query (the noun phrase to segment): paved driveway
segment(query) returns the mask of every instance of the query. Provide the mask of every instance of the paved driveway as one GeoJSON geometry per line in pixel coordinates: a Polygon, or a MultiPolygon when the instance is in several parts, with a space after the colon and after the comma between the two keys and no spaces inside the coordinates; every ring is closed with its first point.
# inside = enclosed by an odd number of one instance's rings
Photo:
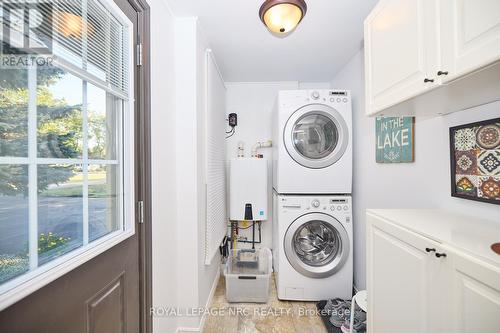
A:
{"type": "MultiPolygon", "coordinates": [[[[60,236],[69,237],[73,240],[82,240],[83,202],[82,197],[40,197],[38,208],[38,223],[39,227],[38,234],[52,232],[60,236]]],[[[27,251],[28,245],[28,199],[21,197],[0,197],[0,254],[19,254],[27,251]]],[[[106,225],[106,219],[108,199],[104,198],[89,198],[89,229],[90,235],[104,234],[108,228],[106,225]]]]}

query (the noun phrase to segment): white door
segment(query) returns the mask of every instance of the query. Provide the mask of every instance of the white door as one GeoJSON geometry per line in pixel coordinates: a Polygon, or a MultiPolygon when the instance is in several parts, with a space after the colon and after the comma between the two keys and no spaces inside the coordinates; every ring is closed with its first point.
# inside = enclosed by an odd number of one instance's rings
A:
{"type": "Polygon", "coordinates": [[[372,12],[365,21],[365,69],[367,108],[366,113],[371,114],[410,98],[437,84],[435,75],[438,58],[436,11],[432,0],[382,0],[372,12]]]}
{"type": "Polygon", "coordinates": [[[500,59],[500,0],[449,0],[447,1],[441,1],[441,37],[443,60],[442,72],[449,72],[449,74],[442,77],[444,81],[452,79],[487,65],[500,59]]]}
{"type": "Polygon", "coordinates": [[[454,305],[454,312],[453,316],[454,320],[452,324],[454,333],[498,333],[500,330],[500,269],[480,262],[473,258],[458,254],[452,254],[453,258],[452,282],[453,288],[452,298],[449,303],[454,305]]]}
{"type": "Polygon", "coordinates": [[[349,130],[343,116],[336,110],[328,106],[320,104],[312,104],[303,107],[296,111],[292,115],[288,120],[284,130],[283,137],[286,149],[291,158],[304,167],[315,169],[325,168],[337,162],[344,154],[347,148],[349,140],[349,130]]]}
{"type": "Polygon", "coordinates": [[[368,332],[375,333],[430,333],[439,332],[434,321],[436,315],[431,307],[437,300],[432,296],[440,290],[435,279],[441,260],[434,255],[440,252],[437,243],[385,222],[381,222],[375,217],[368,215],[367,272],[367,285],[369,305],[368,314],[368,332]]]}

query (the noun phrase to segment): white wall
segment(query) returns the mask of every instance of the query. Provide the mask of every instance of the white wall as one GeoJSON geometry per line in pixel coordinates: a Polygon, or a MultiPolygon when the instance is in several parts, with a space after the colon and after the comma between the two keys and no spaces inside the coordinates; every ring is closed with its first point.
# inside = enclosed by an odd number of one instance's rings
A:
{"type": "MultiPolygon", "coordinates": [[[[181,19],[177,18],[175,25],[175,45],[174,50],[175,54],[176,102],[176,119],[175,123],[176,139],[175,149],[172,153],[172,159],[176,164],[177,213],[178,263],[176,272],[178,283],[178,307],[183,308],[192,308],[198,306],[198,247],[194,244],[199,244],[198,233],[198,211],[199,207],[198,194],[198,160],[197,151],[198,147],[197,136],[197,90],[196,81],[197,77],[196,60],[196,19],[181,19]]],[[[197,327],[200,319],[193,317],[178,317],[178,327],[197,327]]],[[[169,148],[162,142],[164,149],[169,148]]]]}
{"type": "MultiPolygon", "coordinates": [[[[205,88],[205,51],[208,45],[201,32],[197,18],[177,18],[175,26],[175,42],[176,114],[176,145],[173,154],[177,169],[176,177],[177,183],[177,213],[178,263],[177,267],[178,291],[178,307],[183,308],[192,308],[203,307],[207,304],[211,290],[215,283],[219,269],[219,257],[215,258],[209,267],[204,264],[205,221],[206,216],[205,183],[205,107],[206,103],[205,88]]],[[[178,317],[179,330],[191,330],[200,328],[202,324],[199,317],[178,317]]],[[[164,149],[169,149],[168,142],[162,142],[164,149]]]]}
{"type": "Polygon", "coordinates": [[[331,87],[351,90],[353,98],[354,154],[353,202],[354,216],[354,257],[355,285],[362,290],[366,287],[365,268],[365,220],[364,216],[366,208],[437,208],[453,210],[466,214],[488,218],[500,218],[500,212],[496,206],[453,198],[450,195],[449,146],[448,127],[456,125],[500,116],[500,103],[491,104],[442,117],[425,119],[417,117],[415,127],[415,162],[407,164],[376,164],[375,159],[375,119],[364,116],[364,77],[363,54],[361,50],[332,80],[331,87]]]}
{"type": "MultiPolygon", "coordinates": [[[[176,189],[176,170],[175,163],[172,163],[172,149],[165,149],[167,142],[169,147],[175,147],[176,138],[175,133],[175,97],[174,56],[173,52],[174,38],[174,18],[170,10],[163,0],[150,0],[149,4],[151,8],[151,107],[152,170],[152,252],[153,306],[160,307],[173,307],[177,306],[178,295],[177,290],[177,262],[178,254],[177,243],[177,225],[176,214],[177,210],[176,189]]],[[[176,332],[177,324],[177,317],[153,317],[153,332],[158,333],[176,332]]]]}
{"type": "MultiPolygon", "coordinates": [[[[226,101],[227,101],[226,108],[228,114],[233,112],[238,114],[238,125],[236,128],[236,134],[227,140],[226,150],[227,160],[236,157],[237,153],[237,146],[240,141],[245,143],[246,156],[250,158],[251,148],[257,141],[272,139],[272,110],[278,91],[282,90],[305,89],[329,89],[329,83],[323,82],[307,82],[286,81],[282,82],[240,82],[226,83],[227,90],[226,101]]],[[[272,148],[266,148],[259,150],[268,161],[268,200],[269,220],[262,222],[262,242],[261,246],[272,248],[272,148]]],[[[245,230],[240,230],[240,235],[246,237],[251,241],[252,235],[252,228],[245,230]]],[[[246,244],[241,243],[237,246],[243,248],[251,247],[251,244],[246,244]]],[[[256,232],[256,240],[258,236],[256,232]]]]}
{"type": "MultiPolygon", "coordinates": [[[[219,258],[215,258],[211,266],[204,265],[205,214],[205,145],[204,140],[205,116],[205,49],[209,46],[201,32],[196,18],[175,18],[163,0],[150,0],[151,13],[152,112],[152,143],[153,273],[153,306],[164,308],[196,308],[205,306],[209,300],[211,288],[216,282],[219,266],[219,258]]],[[[153,330],[157,333],[167,333],[185,330],[196,331],[202,324],[200,317],[157,316],[153,318],[153,330]]]]}

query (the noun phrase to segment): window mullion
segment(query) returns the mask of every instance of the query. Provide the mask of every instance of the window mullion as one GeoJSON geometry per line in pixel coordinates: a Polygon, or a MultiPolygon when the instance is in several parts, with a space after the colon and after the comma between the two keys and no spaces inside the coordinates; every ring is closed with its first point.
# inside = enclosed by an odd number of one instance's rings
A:
{"type": "Polygon", "coordinates": [[[87,245],[89,242],[89,209],[88,186],[88,126],[88,97],[87,90],[88,83],[85,81],[83,81],[82,90],[83,101],[82,114],[83,122],[82,120],[83,143],[83,150],[82,154],[83,162],[82,166],[83,176],[83,245],[87,245]]]}
{"type": "Polygon", "coordinates": [[[36,65],[31,65],[28,70],[28,92],[29,96],[28,107],[28,148],[29,178],[28,182],[29,194],[28,201],[29,199],[29,259],[30,269],[33,270],[38,267],[38,191],[37,158],[37,80],[37,69],[36,65]]]}
{"type": "MultiPolygon", "coordinates": [[[[83,137],[83,151],[82,155],[83,161],[82,167],[83,175],[83,246],[87,245],[89,242],[89,210],[88,187],[88,109],[88,101],[87,90],[88,82],[83,81],[82,91],[83,101],[82,117],[83,119],[82,125],[83,137]]],[[[88,0],[82,0],[82,60],[83,70],[86,71],[88,63],[88,0]]]]}

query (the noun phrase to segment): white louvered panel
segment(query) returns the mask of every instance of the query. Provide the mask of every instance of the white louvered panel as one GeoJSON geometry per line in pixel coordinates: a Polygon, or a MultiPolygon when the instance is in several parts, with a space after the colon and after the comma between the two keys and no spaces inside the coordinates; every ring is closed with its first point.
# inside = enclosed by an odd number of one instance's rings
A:
{"type": "Polygon", "coordinates": [[[225,165],[225,99],[226,89],[210,50],[207,50],[206,55],[206,141],[206,210],[205,264],[209,265],[218,251],[219,246],[226,233],[226,202],[225,165]]]}

